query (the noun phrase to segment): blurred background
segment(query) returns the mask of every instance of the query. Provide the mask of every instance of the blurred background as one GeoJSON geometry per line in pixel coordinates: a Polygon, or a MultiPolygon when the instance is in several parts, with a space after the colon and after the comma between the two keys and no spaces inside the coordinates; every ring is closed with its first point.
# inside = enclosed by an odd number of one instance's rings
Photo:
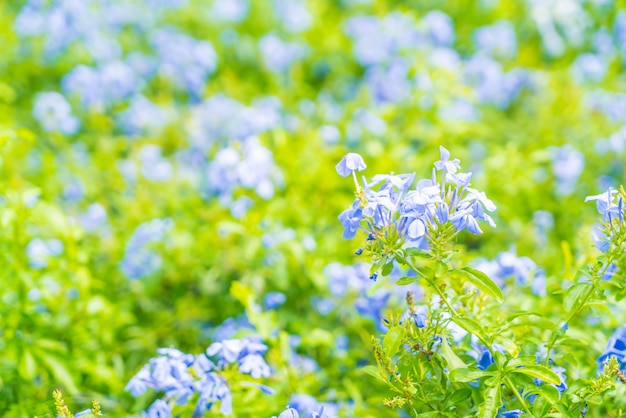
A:
{"type": "MultiPolygon", "coordinates": [[[[201,353],[211,342],[255,332],[271,345],[267,355],[276,375],[269,381],[277,393],[235,406],[236,416],[278,415],[296,394],[307,394],[337,406],[340,416],[397,416],[393,410],[384,408],[377,384],[363,386],[357,367],[371,362],[370,335],[381,329],[383,316],[402,311],[403,292],[368,280],[366,261],[354,254],[360,243],[342,240],[338,214],[353,202],[353,183],[336,175],[334,166],[346,152],[360,152],[368,165],[367,174],[415,172],[427,178],[443,144],[497,205],[496,229],[482,236],[462,235],[467,259],[490,263],[504,252],[525,277],[540,275],[546,283],[528,291],[545,295],[575,274],[576,260],[587,260],[595,211],[582,205],[583,198],[623,184],[626,141],[626,13],[612,0],[411,1],[373,0],[4,0],[0,5],[0,272],[0,416],[52,416],[51,389],[62,386],[68,403],[84,409],[95,398],[112,417],[142,411],[156,398],[154,393],[135,399],[123,387],[160,346],[201,353]]],[[[600,337],[594,348],[601,352],[607,337],[600,337]]],[[[598,353],[586,353],[593,367],[598,353]]]]}

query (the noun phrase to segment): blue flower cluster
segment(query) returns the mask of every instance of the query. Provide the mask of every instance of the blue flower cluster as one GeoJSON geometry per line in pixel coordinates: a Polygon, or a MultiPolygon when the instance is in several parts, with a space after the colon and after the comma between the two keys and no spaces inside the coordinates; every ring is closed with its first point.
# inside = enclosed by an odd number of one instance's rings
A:
{"type": "MultiPolygon", "coordinates": [[[[196,104],[203,96],[207,80],[217,69],[218,55],[209,41],[196,39],[162,23],[168,11],[185,6],[186,0],[151,0],[148,11],[142,2],[88,0],[84,2],[61,0],[50,2],[30,0],[22,9],[15,22],[15,31],[24,38],[43,39],[46,52],[45,65],[52,65],[63,57],[59,54],[71,47],[84,46],[93,59],[93,65],[79,64],[64,75],[61,83],[64,96],[56,91],[37,94],[32,114],[46,132],[77,134],[81,126],[80,117],[88,117],[87,112],[74,116],[68,98],[77,97],[85,111],[111,114],[118,128],[130,136],[158,134],[167,125],[188,120],[189,148],[179,150],[177,156],[181,178],[192,180],[206,197],[218,197],[224,206],[233,205],[233,215],[241,217],[252,203],[249,198],[239,201],[232,198],[233,191],[239,187],[252,190],[261,198],[270,199],[283,180],[270,152],[254,136],[283,125],[279,101],[274,98],[256,99],[250,108],[218,94],[190,108],[190,112],[178,112],[170,105],[154,102],[148,97],[151,83],[164,81],[176,91],[182,91],[196,104]],[[133,43],[131,49],[117,41],[122,31],[135,31],[145,35],[147,45],[133,43]]],[[[260,42],[259,49],[271,71],[283,71],[305,52],[304,46],[282,41],[276,34],[267,34],[260,42]]],[[[167,181],[172,177],[173,164],[153,149],[147,156],[142,155],[143,175],[151,181],[167,181]]],[[[298,33],[309,26],[311,18],[304,2],[290,3],[281,9],[286,27],[293,33],[298,33]]],[[[220,9],[228,15],[246,15],[248,7],[246,1],[220,9]]],[[[122,160],[124,177],[133,181],[134,163],[122,160]]]]}
{"type": "Polygon", "coordinates": [[[605,225],[596,227],[593,232],[592,235],[596,248],[603,252],[609,251],[611,244],[611,239],[615,232],[616,228],[620,228],[624,221],[625,210],[623,199],[616,190],[609,188],[607,192],[597,195],[587,197],[584,202],[595,201],[598,213],[601,215],[605,225]]]}
{"type": "Polygon", "coordinates": [[[487,213],[495,210],[496,206],[484,193],[470,187],[471,173],[459,173],[460,165],[459,159],[450,159],[450,153],[444,147],[440,147],[441,159],[435,163],[432,178],[418,180],[415,187],[411,189],[416,173],[395,175],[375,175],[369,184],[364,177],[362,187],[356,179],[356,172],[367,168],[359,154],[347,154],[337,166],[337,172],[343,176],[353,175],[357,191],[357,197],[352,206],[340,214],[339,219],[344,227],[344,239],[353,238],[360,228],[373,240],[384,240],[397,233],[402,245],[427,249],[432,232],[447,225],[453,226],[455,233],[467,230],[475,234],[482,233],[477,221],[482,220],[495,227],[494,221],[487,213]],[[441,181],[437,181],[436,170],[442,172],[441,181]]]}
{"type": "Polygon", "coordinates": [[[161,256],[149,247],[151,245],[162,241],[166,234],[173,226],[173,221],[169,218],[165,219],[155,219],[151,221],[143,223],[136,228],[126,245],[124,257],[120,263],[120,269],[127,278],[133,280],[143,278],[155,272],[161,268],[162,262],[161,256]]]}
{"type": "MultiPolygon", "coordinates": [[[[171,417],[173,404],[181,406],[188,404],[192,397],[197,396],[194,412],[194,416],[200,416],[211,409],[216,402],[220,402],[220,413],[227,415],[232,414],[232,398],[228,382],[219,372],[227,366],[232,364],[236,365],[240,373],[249,375],[256,379],[269,377],[272,372],[262,356],[268,348],[258,339],[251,337],[241,339],[227,340],[214,343],[206,350],[206,354],[192,355],[170,348],[161,348],[156,351],[161,355],[153,358],[127,383],[126,390],[136,397],[142,395],[149,388],[159,392],[164,392],[164,397],[155,401],[145,414],[147,418],[157,418],[171,417]]],[[[265,393],[272,394],[273,390],[263,385],[256,385],[265,393]]]]}
{"type": "MultiPolygon", "coordinates": [[[[434,10],[428,13],[417,23],[409,15],[394,12],[382,18],[370,16],[359,16],[351,18],[345,23],[345,31],[353,41],[353,50],[356,60],[367,69],[363,79],[375,104],[399,103],[410,97],[415,92],[423,95],[419,105],[429,109],[441,96],[442,90],[434,86],[428,68],[438,71],[445,70],[460,83],[473,88],[476,104],[487,104],[506,109],[517,98],[522,89],[536,85],[536,76],[527,70],[516,68],[506,72],[496,59],[509,59],[517,56],[517,40],[513,26],[508,21],[499,21],[491,25],[479,28],[473,33],[477,53],[464,60],[454,48],[455,32],[452,19],[443,12],[434,10]],[[415,61],[422,64],[414,77],[410,76],[415,61]]],[[[480,117],[473,104],[460,96],[452,95],[448,104],[440,107],[440,118],[473,121],[480,117]]]]}

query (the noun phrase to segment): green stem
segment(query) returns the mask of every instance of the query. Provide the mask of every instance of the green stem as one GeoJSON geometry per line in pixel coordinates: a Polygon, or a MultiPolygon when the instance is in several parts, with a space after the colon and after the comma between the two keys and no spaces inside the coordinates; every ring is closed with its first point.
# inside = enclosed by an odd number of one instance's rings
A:
{"type": "MultiPolygon", "coordinates": [[[[459,317],[461,316],[450,303],[441,289],[434,283],[427,279],[428,284],[431,286],[440,297],[449,310],[450,315],[454,317],[459,317]]],[[[504,378],[505,383],[514,394],[515,395],[524,411],[530,415],[532,415],[528,405],[517,389],[506,375],[504,378]]],[[[479,335],[475,335],[486,347],[492,355],[492,358],[496,358],[494,352],[489,342],[479,335]]],[[[406,262],[409,267],[419,274],[419,270],[406,258],[406,262]]]]}
{"type": "Polygon", "coordinates": [[[510,380],[508,376],[504,376],[505,384],[506,384],[508,388],[512,390],[515,396],[519,402],[522,407],[524,411],[530,415],[532,415],[532,414],[528,405],[515,386],[510,380]]]}

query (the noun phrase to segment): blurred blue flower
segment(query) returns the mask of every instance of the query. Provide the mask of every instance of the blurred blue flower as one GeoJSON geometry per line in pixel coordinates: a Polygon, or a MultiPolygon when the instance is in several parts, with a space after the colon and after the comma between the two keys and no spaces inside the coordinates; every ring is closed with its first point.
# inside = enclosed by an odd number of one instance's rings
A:
{"type": "Polygon", "coordinates": [[[296,43],[287,42],[282,39],[276,34],[271,33],[266,35],[259,40],[259,49],[262,55],[263,62],[266,68],[273,72],[279,73],[288,71],[292,64],[303,57],[306,51],[303,45],[296,43]]]}
{"type": "Polygon", "coordinates": [[[572,74],[575,80],[581,83],[590,82],[599,82],[603,80],[608,70],[608,63],[600,56],[590,53],[585,53],[578,56],[572,64],[572,74]]]}
{"type": "Polygon", "coordinates": [[[40,269],[45,268],[48,264],[48,259],[51,257],[56,257],[62,254],[64,250],[64,244],[58,239],[50,239],[46,240],[39,238],[33,238],[28,244],[26,248],[26,253],[31,267],[35,269],[40,269]]]}
{"type": "Polygon", "coordinates": [[[184,90],[193,96],[201,97],[208,78],[217,68],[217,55],[211,43],[207,41],[197,40],[172,28],[156,29],[151,35],[150,41],[159,58],[159,64],[158,71],[160,75],[170,80],[175,86],[184,90]]]}
{"type": "Polygon", "coordinates": [[[86,232],[92,233],[98,231],[102,231],[106,226],[107,221],[108,217],[106,210],[102,204],[98,203],[93,203],[80,215],[78,219],[80,224],[86,232]]]}
{"type": "Polygon", "coordinates": [[[504,58],[508,59],[513,58],[517,55],[517,41],[515,31],[513,25],[508,21],[504,20],[500,20],[491,25],[481,27],[475,30],[473,36],[475,45],[479,52],[484,53],[499,58],[504,58]]]}
{"type": "Polygon", "coordinates": [[[211,19],[221,22],[238,23],[242,21],[247,17],[249,10],[249,5],[247,0],[222,0],[214,2],[209,15],[211,19]]]}
{"type": "Polygon", "coordinates": [[[159,255],[149,248],[149,245],[162,241],[168,231],[173,227],[173,223],[171,219],[167,218],[165,219],[156,219],[142,224],[137,227],[128,241],[126,245],[124,256],[120,263],[120,268],[126,277],[131,280],[143,278],[157,271],[162,266],[162,260],[159,255]]]}
{"type": "Polygon", "coordinates": [[[162,151],[158,145],[148,144],[142,147],[139,152],[139,157],[141,164],[141,170],[142,174],[147,180],[155,182],[164,182],[170,179],[173,173],[173,166],[168,159],[165,158],[161,155],[162,151]]]}
{"type": "Polygon", "coordinates": [[[265,295],[263,301],[264,305],[266,309],[271,310],[278,308],[286,302],[287,298],[285,294],[281,292],[270,292],[265,295]]]}
{"type": "Polygon", "coordinates": [[[425,27],[428,40],[435,46],[446,47],[450,47],[454,43],[455,37],[454,25],[452,20],[446,13],[436,10],[427,13],[422,19],[420,24],[425,27]]]}
{"type": "Polygon", "coordinates": [[[45,131],[50,132],[57,132],[69,135],[77,133],[80,127],[80,121],[72,115],[72,110],[70,104],[62,94],[55,92],[46,92],[44,93],[38,93],[35,97],[35,102],[33,110],[33,115],[40,123],[45,131]]]}
{"type": "Polygon", "coordinates": [[[582,153],[569,145],[562,145],[564,146],[550,148],[552,160],[552,166],[554,174],[557,180],[557,188],[556,192],[561,195],[568,195],[573,193],[577,182],[583,170],[585,163],[584,158],[582,153]]]}
{"type": "Polygon", "coordinates": [[[272,4],[279,21],[286,30],[292,33],[299,33],[308,29],[313,22],[312,16],[307,7],[306,0],[273,0],[272,4]]]}

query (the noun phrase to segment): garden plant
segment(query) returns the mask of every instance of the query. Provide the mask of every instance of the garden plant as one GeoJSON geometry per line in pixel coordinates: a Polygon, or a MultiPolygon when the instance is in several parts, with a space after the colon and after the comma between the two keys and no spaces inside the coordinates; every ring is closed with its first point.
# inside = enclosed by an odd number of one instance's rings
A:
{"type": "Polygon", "coordinates": [[[0,287],[0,417],[251,417],[255,418],[416,417],[626,417],[626,27],[626,4],[611,0],[6,0],[0,3],[0,287]]]}

